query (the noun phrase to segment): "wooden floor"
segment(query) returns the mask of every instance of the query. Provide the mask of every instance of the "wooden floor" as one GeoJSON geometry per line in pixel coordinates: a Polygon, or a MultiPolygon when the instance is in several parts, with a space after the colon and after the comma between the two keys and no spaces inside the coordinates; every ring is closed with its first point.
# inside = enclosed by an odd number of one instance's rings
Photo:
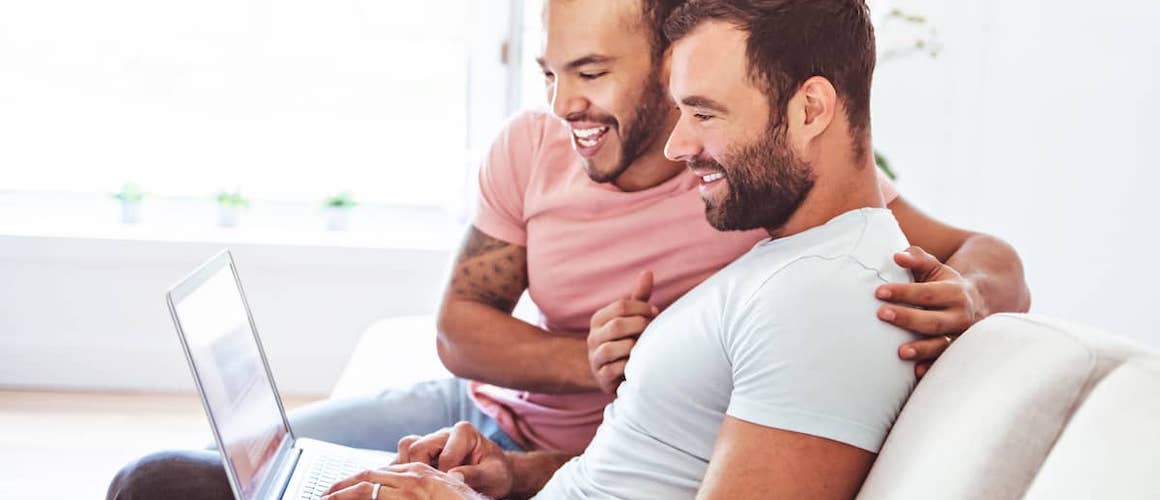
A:
{"type": "MultiPolygon", "coordinates": [[[[0,497],[28,499],[103,499],[111,477],[125,463],[149,452],[164,449],[203,448],[213,440],[199,400],[195,395],[120,394],[103,393],[0,391],[0,497]]],[[[304,405],[309,400],[286,400],[287,409],[304,405]]]]}

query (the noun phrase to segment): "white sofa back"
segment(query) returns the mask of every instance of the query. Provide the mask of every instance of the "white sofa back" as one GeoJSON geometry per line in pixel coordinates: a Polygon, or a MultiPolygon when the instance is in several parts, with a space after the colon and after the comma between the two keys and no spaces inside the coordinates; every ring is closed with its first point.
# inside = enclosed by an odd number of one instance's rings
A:
{"type": "Polygon", "coordinates": [[[1022,497],[1076,408],[1108,373],[1130,359],[1154,355],[1136,344],[1091,329],[1037,316],[1003,314],[984,319],[951,346],[917,387],[894,426],[858,498],[871,499],[948,498],[961,499],[1014,499],[1022,497]]]}
{"type": "Polygon", "coordinates": [[[1029,499],[1160,499],[1160,361],[1133,360],[1116,369],[1096,387],[1071,420],[1047,458],[1024,498],[1029,499]]]}

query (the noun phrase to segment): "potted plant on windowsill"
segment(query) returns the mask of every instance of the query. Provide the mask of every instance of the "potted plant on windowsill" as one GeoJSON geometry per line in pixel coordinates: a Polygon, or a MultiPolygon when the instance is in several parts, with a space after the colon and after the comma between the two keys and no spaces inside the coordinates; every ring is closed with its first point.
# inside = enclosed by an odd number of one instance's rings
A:
{"type": "Polygon", "coordinates": [[[145,195],[138,185],[132,182],[126,182],[119,192],[112,194],[112,197],[120,202],[121,214],[121,221],[125,224],[134,224],[140,222],[141,218],[141,209],[142,201],[145,195]]]}
{"type": "Polygon", "coordinates": [[[242,195],[240,189],[236,189],[232,192],[222,190],[216,195],[216,199],[219,209],[219,225],[223,227],[236,227],[240,221],[241,211],[249,206],[249,200],[242,195]]]}
{"type": "Polygon", "coordinates": [[[323,206],[324,214],[326,221],[326,228],[333,231],[344,230],[349,226],[350,213],[356,204],[349,192],[344,192],[329,197],[324,200],[323,206]]]}

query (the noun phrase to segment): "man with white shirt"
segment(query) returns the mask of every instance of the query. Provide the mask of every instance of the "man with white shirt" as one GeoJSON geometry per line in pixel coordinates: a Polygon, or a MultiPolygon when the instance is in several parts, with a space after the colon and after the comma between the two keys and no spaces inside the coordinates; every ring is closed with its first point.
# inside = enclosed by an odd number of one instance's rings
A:
{"type": "Polygon", "coordinates": [[[477,492],[496,497],[538,495],[547,498],[853,498],[914,384],[909,365],[884,355],[913,334],[870,317],[880,305],[871,292],[884,283],[906,283],[912,278],[893,261],[894,250],[906,246],[906,238],[882,199],[870,163],[870,85],[875,62],[874,34],[862,0],[692,0],[669,16],[665,33],[673,43],[669,91],[682,112],[665,148],[668,158],[685,162],[698,180],[708,222],[720,230],[766,229],[770,237],[675,302],[652,321],[635,346],[615,402],[608,406],[596,436],[583,454],[504,452],[465,423],[400,446],[400,465],[363,473],[333,486],[331,499],[472,497],[477,492]]]}

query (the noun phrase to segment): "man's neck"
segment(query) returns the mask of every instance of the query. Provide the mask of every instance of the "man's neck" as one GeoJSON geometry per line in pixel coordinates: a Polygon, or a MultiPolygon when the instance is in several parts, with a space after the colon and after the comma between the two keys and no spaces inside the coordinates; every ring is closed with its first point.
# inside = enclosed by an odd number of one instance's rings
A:
{"type": "Polygon", "coordinates": [[[612,183],[625,192],[640,191],[654,187],[668,181],[688,169],[684,163],[671,162],[662,154],[655,154],[648,152],[638,158],[619,176],[612,183]]]}
{"type": "Polygon", "coordinates": [[[659,128],[665,132],[654,137],[648,149],[630,164],[621,175],[614,180],[613,184],[625,192],[642,191],[660,185],[687,170],[685,162],[672,162],[665,157],[664,148],[669,134],[673,129],[680,112],[673,110],[659,128]]]}
{"type": "Polygon", "coordinates": [[[885,206],[877,182],[876,170],[862,159],[840,158],[837,164],[816,170],[823,173],[816,180],[815,186],[799,207],[783,226],[776,228],[766,228],[772,238],[786,237],[817,227],[846,212],[862,208],[881,208],[885,206]]]}

